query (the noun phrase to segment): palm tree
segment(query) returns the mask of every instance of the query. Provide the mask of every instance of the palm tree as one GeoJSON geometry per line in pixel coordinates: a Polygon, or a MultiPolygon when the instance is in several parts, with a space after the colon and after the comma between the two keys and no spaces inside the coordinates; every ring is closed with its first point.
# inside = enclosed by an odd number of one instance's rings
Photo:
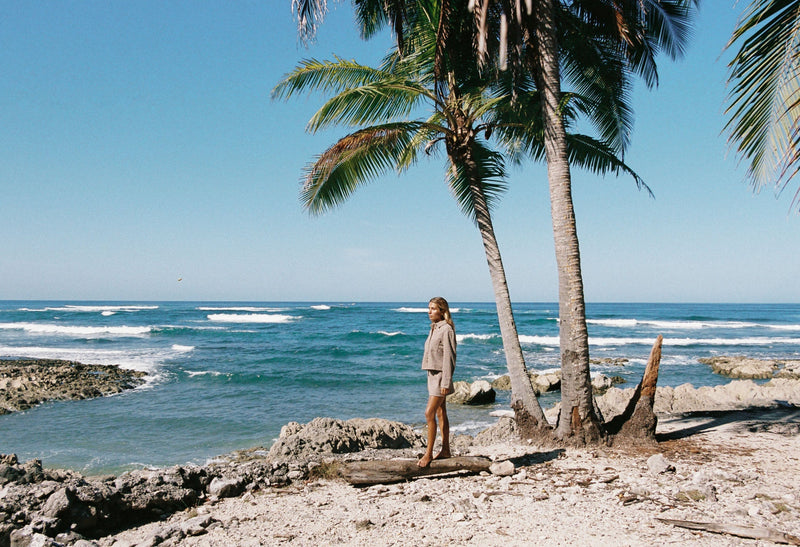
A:
{"type": "MultiPolygon", "coordinates": [[[[559,324],[562,380],[562,403],[557,429],[558,437],[580,443],[597,442],[605,436],[602,421],[595,408],[590,381],[588,335],[577,229],[571,191],[571,177],[566,128],[561,113],[564,94],[561,87],[563,79],[580,89],[587,81],[601,90],[604,86],[617,90],[610,95],[623,98],[634,73],[642,76],[649,87],[657,83],[655,56],[662,49],[674,58],[682,54],[688,33],[691,0],[575,0],[570,2],[555,0],[530,0],[524,3],[499,0],[472,0],[476,22],[484,38],[477,43],[484,60],[490,56],[492,43],[496,44],[495,55],[510,63],[515,74],[528,73],[541,93],[541,114],[545,127],[544,137],[559,288],[559,324]],[[574,62],[583,55],[595,56],[598,62],[588,65],[574,62]],[[612,69],[603,73],[589,74],[585,72],[587,66],[596,71],[603,67],[612,69]]],[[[595,103],[595,118],[600,124],[600,130],[618,131],[617,152],[622,154],[627,144],[627,131],[623,131],[627,112],[623,102],[595,103]],[[615,118],[622,122],[622,127],[612,128],[615,118]]]]}
{"type": "MultiPolygon", "coordinates": [[[[800,0],[753,0],[744,13],[726,48],[740,46],[729,66],[729,84],[733,84],[730,96],[730,105],[725,111],[730,117],[725,127],[740,156],[748,160],[747,177],[756,191],[766,185],[775,184],[779,191],[784,189],[800,169],[800,53],[800,0]]],[[[792,205],[800,204],[800,188],[794,195],[792,205]]]]}
{"type": "MultiPolygon", "coordinates": [[[[631,117],[625,101],[632,74],[641,75],[649,87],[657,83],[655,56],[662,49],[674,58],[681,55],[686,41],[690,7],[696,0],[575,0],[568,2],[556,0],[470,0],[469,4],[478,33],[474,41],[484,66],[494,57],[500,67],[508,65],[516,83],[532,78],[541,98],[538,102],[543,128],[538,154],[546,157],[551,199],[551,210],[559,283],[559,307],[562,374],[562,403],[557,435],[578,442],[596,442],[604,436],[601,420],[595,409],[590,382],[588,335],[577,231],[571,193],[570,154],[564,112],[566,95],[561,89],[563,62],[568,81],[585,93],[585,102],[578,101],[579,110],[590,117],[614,152],[624,154],[631,117]]],[[[405,25],[413,18],[415,2],[379,2],[375,0],[353,0],[361,21],[393,21],[399,51],[403,51],[405,25]]],[[[437,29],[437,68],[449,41],[453,41],[451,16],[462,3],[441,0],[440,20],[437,29]]],[[[298,18],[302,36],[312,36],[326,0],[295,0],[296,5],[312,6],[317,18],[298,18]]],[[[511,97],[517,99],[516,88],[511,97]]]]}
{"type": "MultiPolygon", "coordinates": [[[[494,289],[500,326],[512,387],[512,396],[519,423],[530,432],[548,427],[530,384],[513,317],[510,296],[490,213],[491,204],[503,189],[505,169],[503,156],[488,145],[488,135],[494,132],[509,149],[525,148],[541,156],[543,126],[539,117],[529,116],[519,104],[536,105],[538,93],[530,87],[516,86],[526,94],[515,98],[478,72],[470,46],[475,28],[470,24],[451,24],[460,16],[453,10],[446,49],[439,46],[441,14],[438,2],[417,2],[413,17],[406,16],[407,31],[402,56],[399,49],[388,56],[380,68],[374,69],[339,59],[327,62],[305,61],[274,88],[273,97],[287,98],[299,91],[323,90],[337,93],[314,116],[308,126],[312,132],[334,124],[354,125],[360,129],[342,138],[309,165],[302,193],[303,206],[317,214],[343,202],[357,187],[390,169],[404,170],[443,141],[448,160],[447,182],[463,211],[473,219],[481,234],[494,289]],[[428,118],[411,121],[404,119],[425,103],[432,111],[428,118]]],[[[584,136],[569,136],[573,160],[595,170],[631,170],[615,157],[610,145],[584,136]]],[[[563,105],[563,114],[574,120],[575,111],[569,102],[563,105]]],[[[462,23],[468,14],[462,10],[462,23]]]]}

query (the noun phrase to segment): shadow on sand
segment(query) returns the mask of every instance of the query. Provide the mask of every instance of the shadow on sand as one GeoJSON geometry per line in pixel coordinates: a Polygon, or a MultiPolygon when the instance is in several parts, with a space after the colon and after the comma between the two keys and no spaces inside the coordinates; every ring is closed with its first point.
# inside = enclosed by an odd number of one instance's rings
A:
{"type": "Polygon", "coordinates": [[[744,432],[768,431],[779,434],[794,435],[800,433],[800,408],[786,403],[774,407],[716,411],[702,411],[686,413],[668,419],[660,420],[659,425],[663,425],[668,431],[655,434],[658,442],[673,440],[684,439],[701,432],[707,431],[726,425],[735,424],[735,429],[744,432]]]}

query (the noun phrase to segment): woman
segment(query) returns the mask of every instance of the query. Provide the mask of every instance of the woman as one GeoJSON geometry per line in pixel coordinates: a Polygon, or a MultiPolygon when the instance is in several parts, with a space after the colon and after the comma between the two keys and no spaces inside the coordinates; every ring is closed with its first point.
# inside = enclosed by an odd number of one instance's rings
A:
{"type": "Polygon", "coordinates": [[[449,423],[446,410],[446,396],[454,391],[452,381],[456,358],[456,339],[454,325],[447,301],[440,297],[434,297],[429,301],[428,314],[431,324],[431,329],[424,347],[422,369],[427,371],[429,396],[425,414],[427,425],[427,450],[417,464],[421,467],[427,467],[432,459],[441,459],[451,457],[449,442],[449,423]],[[437,432],[437,416],[442,435],[442,449],[434,458],[433,449],[437,432]]]}

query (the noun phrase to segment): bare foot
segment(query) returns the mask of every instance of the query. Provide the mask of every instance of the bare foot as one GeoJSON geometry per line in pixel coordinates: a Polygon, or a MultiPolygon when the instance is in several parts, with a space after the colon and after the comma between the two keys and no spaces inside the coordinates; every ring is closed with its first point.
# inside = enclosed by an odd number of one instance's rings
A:
{"type": "Polygon", "coordinates": [[[430,455],[426,454],[416,463],[420,468],[428,467],[432,459],[430,455]]]}
{"type": "Polygon", "coordinates": [[[435,455],[433,459],[438,460],[443,459],[447,459],[452,457],[450,451],[448,450],[449,451],[442,450],[442,451],[435,455]]]}

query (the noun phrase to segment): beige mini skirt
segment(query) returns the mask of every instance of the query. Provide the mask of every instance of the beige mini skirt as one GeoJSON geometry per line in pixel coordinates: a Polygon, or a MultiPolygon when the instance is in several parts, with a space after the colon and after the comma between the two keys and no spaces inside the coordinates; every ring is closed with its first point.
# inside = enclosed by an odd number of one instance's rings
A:
{"type": "Polygon", "coordinates": [[[441,397],[441,391],[443,387],[447,387],[447,393],[450,394],[454,392],[454,387],[452,381],[450,382],[448,386],[442,386],[442,379],[443,375],[441,371],[429,370],[428,369],[427,384],[429,396],[441,397]]]}

